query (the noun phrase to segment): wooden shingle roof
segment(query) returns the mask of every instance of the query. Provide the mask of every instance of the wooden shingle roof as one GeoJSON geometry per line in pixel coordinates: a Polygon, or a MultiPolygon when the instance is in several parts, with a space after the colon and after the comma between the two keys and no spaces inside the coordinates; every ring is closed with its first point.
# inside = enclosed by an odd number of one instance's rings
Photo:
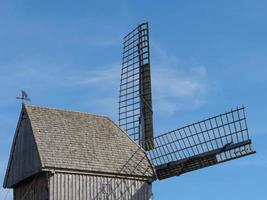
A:
{"type": "MultiPolygon", "coordinates": [[[[61,110],[23,104],[22,113],[26,113],[32,130],[33,137],[35,141],[41,164],[41,171],[48,170],[57,170],[57,169],[74,171],[116,175],[136,177],[144,177],[153,178],[153,170],[149,160],[146,156],[145,151],[133,141],[113,122],[108,118],[104,116],[100,116],[86,113],[61,110]]],[[[12,162],[12,154],[10,159],[9,166],[12,162]]],[[[10,165],[7,170],[7,174],[10,167],[10,165]]]]}

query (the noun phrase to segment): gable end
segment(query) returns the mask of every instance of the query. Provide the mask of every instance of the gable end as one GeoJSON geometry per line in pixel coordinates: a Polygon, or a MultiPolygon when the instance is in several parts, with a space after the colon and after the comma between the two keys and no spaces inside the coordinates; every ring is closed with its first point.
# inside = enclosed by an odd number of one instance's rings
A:
{"type": "Polygon", "coordinates": [[[17,126],[11,150],[7,169],[4,181],[3,188],[10,188],[16,184],[33,175],[41,171],[41,163],[35,140],[33,134],[30,121],[24,106],[23,104],[19,120],[17,126]]]}

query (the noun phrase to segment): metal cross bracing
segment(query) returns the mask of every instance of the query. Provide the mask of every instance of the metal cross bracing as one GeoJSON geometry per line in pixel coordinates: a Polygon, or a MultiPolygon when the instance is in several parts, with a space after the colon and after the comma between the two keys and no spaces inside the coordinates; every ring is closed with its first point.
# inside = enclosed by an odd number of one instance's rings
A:
{"type": "MultiPolygon", "coordinates": [[[[129,181],[122,177],[115,179],[111,179],[105,183],[105,184],[109,186],[113,186],[108,189],[108,191],[103,191],[101,187],[100,190],[93,199],[93,200],[97,200],[102,199],[103,196],[105,200],[106,199],[123,200],[135,198],[133,198],[134,194],[132,194],[137,188],[136,181],[129,181]]],[[[154,173],[155,172],[150,170],[152,169],[151,166],[147,166],[142,162],[147,159],[147,155],[143,153],[143,149],[139,146],[132,154],[123,166],[118,170],[118,174],[127,174],[132,175],[130,174],[136,173],[140,175],[140,177],[141,177],[150,171],[153,175],[154,173]]],[[[146,198],[149,199],[152,197],[152,192],[149,197],[146,198]]]]}
{"type": "Polygon", "coordinates": [[[241,107],[224,113],[189,125],[166,133],[156,137],[153,139],[154,149],[148,151],[149,156],[155,168],[158,179],[164,179],[198,169],[227,161],[255,153],[251,146],[251,141],[249,137],[245,112],[245,107],[241,107]]]}
{"type": "Polygon", "coordinates": [[[142,141],[153,138],[152,104],[151,85],[150,69],[149,46],[148,23],[141,24],[131,32],[124,37],[123,46],[123,50],[122,67],[120,85],[119,108],[119,124],[122,129],[136,142],[141,145],[144,149],[148,149],[151,147],[146,147],[145,142],[142,141]]]}

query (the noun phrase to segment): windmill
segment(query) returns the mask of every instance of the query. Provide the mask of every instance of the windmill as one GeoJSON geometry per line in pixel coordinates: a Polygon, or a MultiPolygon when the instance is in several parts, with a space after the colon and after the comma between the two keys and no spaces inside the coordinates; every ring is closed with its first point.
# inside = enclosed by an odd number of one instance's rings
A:
{"type": "Polygon", "coordinates": [[[119,126],[137,143],[145,150],[155,170],[156,179],[161,180],[199,169],[242,157],[255,153],[251,145],[251,140],[248,133],[245,110],[244,106],[238,107],[227,112],[191,124],[165,133],[154,137],[153,130],[153,118],[150,65],[149,30],[148,23],[142,23],[124,37],[123,44],[123,48],[122,67],[120,83],[119,108],[119,126]]]}
{"type": "MultiPolygon", "coordinates": [[[[93,114],[23,104],[12,146],[3,186],[7,188],[13,188],[14,200],[37,199],[73,199],[86,200],[90,199],[97,200],[101,199],[132,200],[149,200],[153,199],[152,188],[152,181],[161,180],[206,167],[255,153],[251,145],[251,141],[249,137],[244,106],[229,111],[189,125],[165,133],[157,136],[153,135],[153,116],[151,86],[149,41],[148,24],[144,22],[124,37],[123,58],[120,87],[119,108],[119,122],[120,128],[111,120],[107,117],[93,114]],[[125,135],[125,131],[132,139],[125,135]]],[[[22,90],[22,96],[17,98],[26,101],[30,100],[26,92],[22,90]]]]}

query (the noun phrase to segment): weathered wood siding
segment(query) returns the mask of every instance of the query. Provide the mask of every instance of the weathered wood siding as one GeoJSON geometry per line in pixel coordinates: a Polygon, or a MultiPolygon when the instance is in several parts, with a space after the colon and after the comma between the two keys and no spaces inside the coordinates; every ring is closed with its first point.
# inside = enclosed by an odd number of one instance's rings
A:
{"type": "Polygon", "coordinates": [[[22,114],[15,136],[11,152],[11,156],[8,170],[6,180],[6,187],[9,187],[13,185],[18,183],[26,178],[31,176],[39,171],[40,171],[41,165],[39,157],[37,150],[36,144],[34,140],[29,120],[26,114],[22,114]]]}
{"type": "Polygon", "coordinates": [[[49,190],[50,196],[49,200],[103,200],[139,200],[152,200],[152,185],[146,181],[116,178],[107,177],[101,176],[83,175],[77,174],[55,173],[50,177],[49,184],[49,190]]]}
{"type": "Polygon", "coordinates": [[[49,200],[48,185],[48,179],[46,175],[45,174],[37,177],[35,177],[27,181],[21,183],[17,185],[14,189],[14,200],[49,200]]]}

